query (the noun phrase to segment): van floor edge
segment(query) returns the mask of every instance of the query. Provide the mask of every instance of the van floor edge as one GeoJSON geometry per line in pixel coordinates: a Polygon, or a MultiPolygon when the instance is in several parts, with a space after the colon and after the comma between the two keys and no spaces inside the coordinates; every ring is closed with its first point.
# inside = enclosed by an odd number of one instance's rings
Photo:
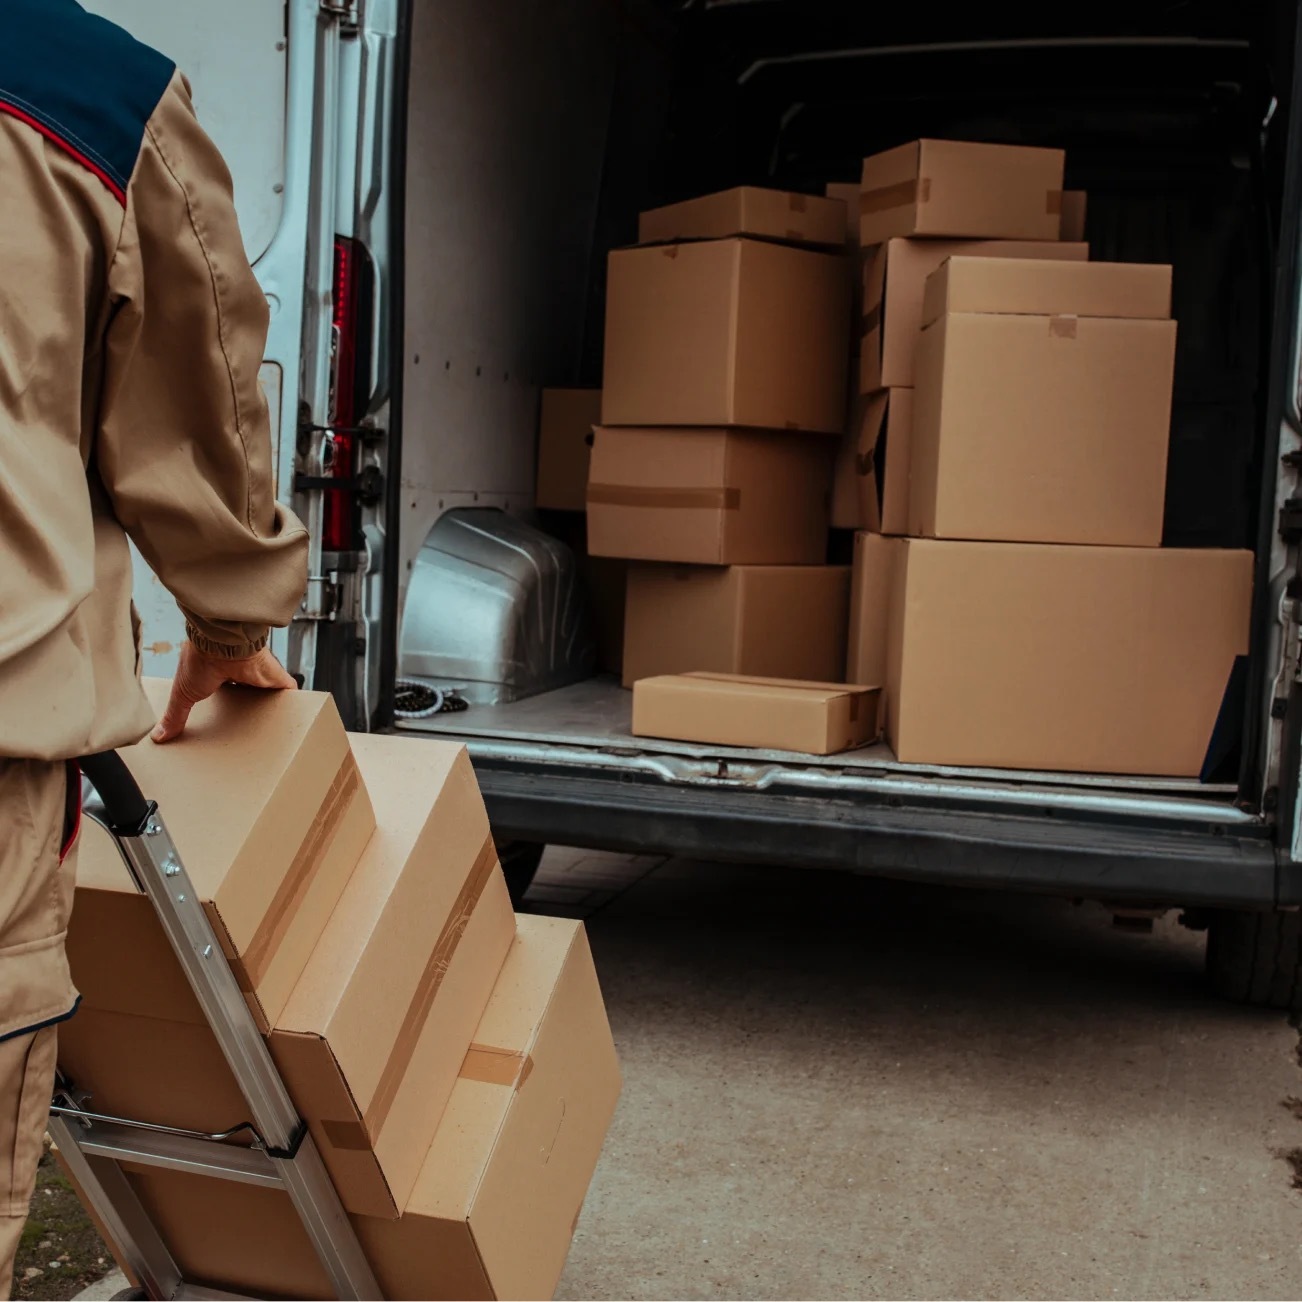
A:
{"type": "Polygon", "coordinates": [[[1227,803],[1238,792],[1234,784],[1206,784],[1194,779],[967,768],[900,763],[885,742],[828,757],[780,751],[747,749],[635,737],[630,733],[631,695],[612,676],[597,676],[572,685],[511,703],[490,706],[473,705],[466,711],[420,719],[396,719],[396,729],[459,739],[545,743],[608,752],[615,750],[703,759],[712,756],[838,770],[870,770],[1008,784],[1102,789],[1122,792],[1203,797],[1214,803],[1227,803]]]}

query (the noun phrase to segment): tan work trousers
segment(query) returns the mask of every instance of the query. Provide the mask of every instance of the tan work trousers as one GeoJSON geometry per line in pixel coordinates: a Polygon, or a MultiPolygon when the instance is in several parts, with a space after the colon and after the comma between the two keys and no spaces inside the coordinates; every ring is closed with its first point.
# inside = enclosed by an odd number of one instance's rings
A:
{"type": "Polygon", "coordinates": [[[72,1013],[78,999],[70,978],[64,944],[75,884],[75,774],[63,763],[0,759],[0,1299],[10,1297],[14,1259],[29,1208],[42,1149],[56,1065],[56,1024],[72,1013]]]}

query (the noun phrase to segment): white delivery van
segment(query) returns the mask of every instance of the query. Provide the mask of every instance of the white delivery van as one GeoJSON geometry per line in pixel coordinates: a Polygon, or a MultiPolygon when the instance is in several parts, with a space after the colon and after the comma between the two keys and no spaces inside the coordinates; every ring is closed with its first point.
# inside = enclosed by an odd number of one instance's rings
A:
{"type": "MultiPolygon", "coordinates": [[[[1298,305],[1302,137],[1297,4],[1130,3],[961,11],[949,6],[741,0],[195,0],[93,0],[93,6],[172,55],[193,79],[199,110],[231,162],[247,243],[274,312],[263,378],[274,413],[280,495],[311,525],[310,592],[276,649],[310,684],[333,692],[352,727],[407,728],[468,743],[497,832],[526,876],[533,848],[548,842],[846,869],[903,878],[1035,890],[1100,901],[1125,919],[1176,906],[1189,926],[1210,928],[1209,971],[1231,997],[1282,1006],[1298,998],[1302,858],[1298,544],[1302,536],[1298,305]],[[1251,651],[1232,682],[1203,781],[901,765],[884,745],[825,759],[632,739],[628,695],[611,679],[590,676],[576,645],[563,547],[538,547],[531,523],[539,387],[600,384],[605,254],[635,238],[638,209],[745,181],[807,191],[855,176],[864,155],[923,135],[1066,146],[1069,186],[1089,191],[1089,234],[1094,258],[1174,263],[1179,345],[1165,528],[1167,544],[1250,547],[1258,557],[1251,651]],[[405,697],[420,719],[394,713],[399,674],[442,657],[446,679],[485,677],[476,654],[518,672],[522,637],[543,660],[538,692],[405,697]]],[[[170,602],[142,574],[146,672],[169,673],[183,630],[170,602]]]]}

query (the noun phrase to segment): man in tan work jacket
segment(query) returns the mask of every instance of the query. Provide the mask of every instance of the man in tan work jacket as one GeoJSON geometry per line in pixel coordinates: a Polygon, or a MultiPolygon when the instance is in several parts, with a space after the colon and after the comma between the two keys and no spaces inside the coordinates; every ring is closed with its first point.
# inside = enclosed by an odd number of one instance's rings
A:
{"type": "Polygon", "coordinates": [[[306,531],[274,501],[268,417],[258,381],[269,311],[242,249],[226,166],[195,120],[187,85],[165,58],[69,0],[5,0],[0,7],[0,1297],[10,1291],[13,1260],[34,1184],[55,1069],[57,1025],[77,1008],[63,947],[73,891],[73,830],[80,796],[74,758],[136,742],[155,724],[138,682],[138,628],[130,600],[129,536],[184,609],[188,635],[171,700],[153,735],[159,743],[179,735],[190,707],[230,680],[270,689],[294,685],[265,647],[269,626],[288,623],[305,589],[306,531]]]}

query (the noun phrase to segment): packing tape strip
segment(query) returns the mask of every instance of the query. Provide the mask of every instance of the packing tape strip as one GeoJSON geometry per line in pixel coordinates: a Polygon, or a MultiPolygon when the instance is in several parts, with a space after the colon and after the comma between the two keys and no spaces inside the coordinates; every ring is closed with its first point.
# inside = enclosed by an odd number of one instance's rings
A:
{"type": "Polygon", "coordinates": [[[930,196],[930,178],[915,178],[887,186],[861,192],[859,200],[859,210],[861,214],[870,214],[888,210],[914,203],[926,203],[930,196]]]}
{"type": "Polygon", "coordinates": [[[363,1126],[355,1121],[333,1121],[327,1120],[320,1123],[323,1136],[330,1147],[337,1150],[355,1152],[359,1151],[368,1152],[372,1149],[372,1144],[363,1126]]]}
{"type": "Polygon", "coordinates": [[[1068,339],[1073,339],[1077,338],[1078,318],[1074,316],[1049,316],[1049,332],[1052,337],[1068,339]]]}
{"type": "Polygon", "coordinates": [[[740,508],[740,490],[736,488],[680,488],[603,484],[589,484],[587,494],[588,504],[673,509],[711,509],[735,510],[740,508]]]}
{"type": "Polygon", "coordinates": [[[445,975],[477,904],[493,874],[498,870],[498,857],[491,833],[482,846],[432,950],[411,998],[396,1038],[364,1116],[367,1133],[373,1136],[379,1134],[391,1109],[445,975]]]}
{"type": "Polygon", "coordinates": [[[517,1089],[523,1086],[533,1069],[533,1059],[525,1052],[472,1043],[463,1061],[459,1074],[460,1078],[517,1089]]]}
{"type": "Polygon", "coordinates": [[[240,958],[249,987],[253,989],[266,973],[298,907],[306,894],[317,866],[328,850],[343,818],[361,785],[360,773],[351,752],[346,754],[323,802],[321,814],[314,820],[253,937],[240,958]]]}

